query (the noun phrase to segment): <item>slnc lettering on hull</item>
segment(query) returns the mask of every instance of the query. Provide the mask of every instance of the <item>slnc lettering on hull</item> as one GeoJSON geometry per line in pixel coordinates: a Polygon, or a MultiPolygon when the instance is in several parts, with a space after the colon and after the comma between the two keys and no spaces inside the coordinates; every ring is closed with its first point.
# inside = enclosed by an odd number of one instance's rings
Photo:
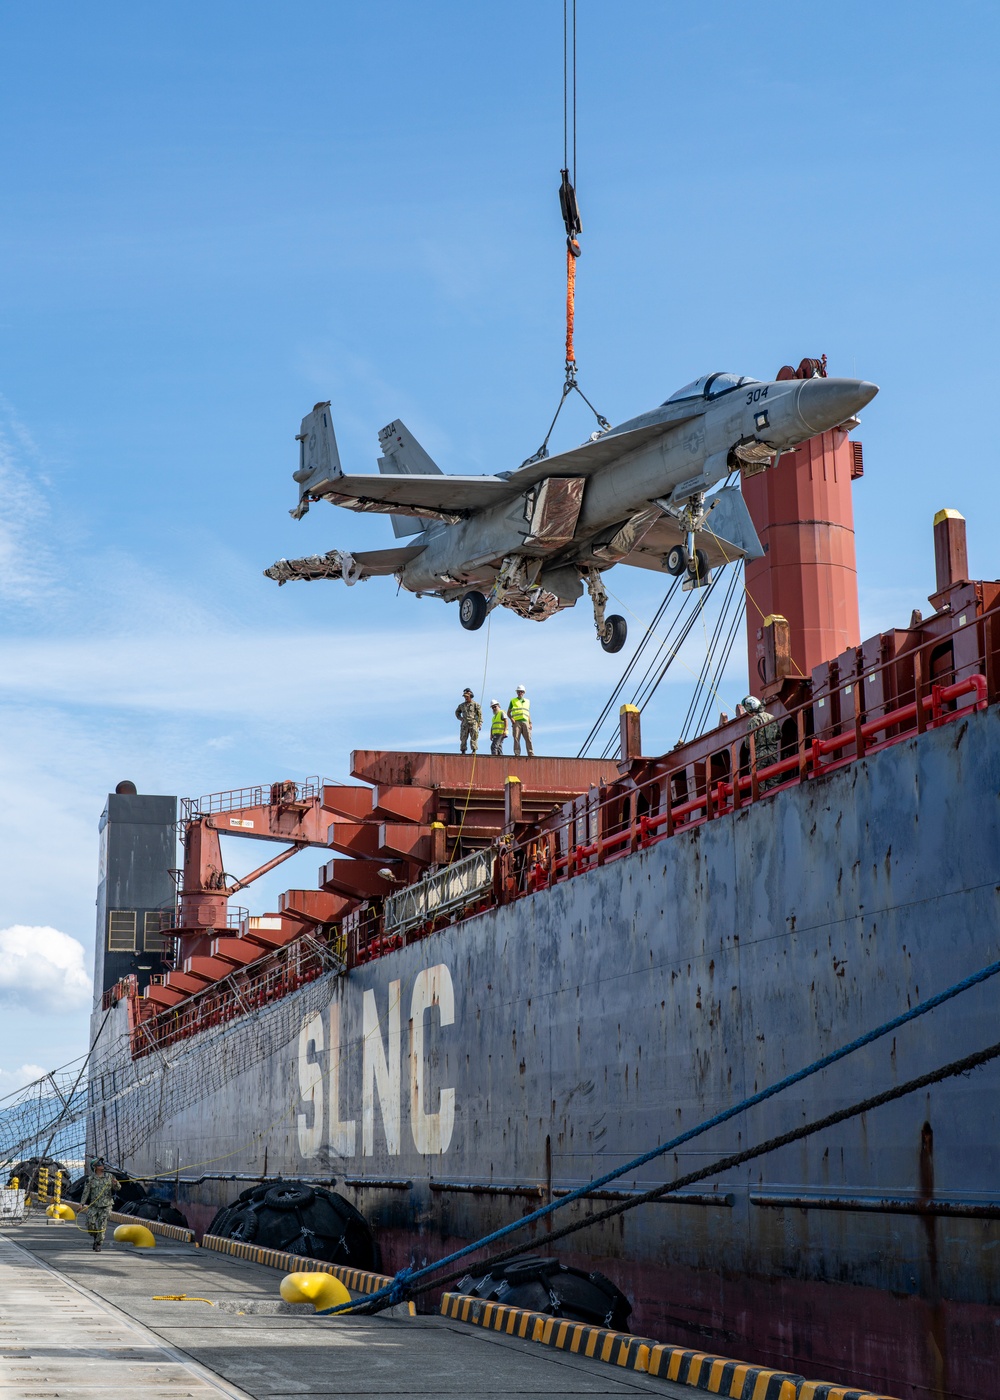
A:
{"type": "Polygon", "coordinates": [[[340,1003],[331,1003],[329,1011],[330,1029],[330,1064],[329,1087],[330,1115],[329,1142],[331,1151],[338,1156],[353,1157],[356,1150],[356,1125],[354,1120],[340,1120],[341,1087],[341,1069],[343,1058],[341,1038],[341,1010],[340,1003]]]}
{"type": "Polygon", "coordinates": [[[309,1018],[302,1026],[299,1037],[298,1058],[300,1097],[306,1110],[297,1115],[298,1144],[301,1155],[308,1158],[316,1156],[320,1150],[323,1132],[323,1097],[322,1086],[323,1074],[321,1065],[314,1055],[324,1049],[323,1020],[318,1014],[309,1018]]]}
{"type": "MultiPolygon", "coordinates": [[[[357,1154],[357,1119],[346,1116],[351,1102],[350,1068],[360,1064],[362,1120],[361,1148],[363,1157],[376,1155],[376,1103],[388,1155],[399,1156],[402,1150],[402,1065],[401,981],[389,983],[387,1005],[381,1009],[374,989],[362,992],[361,1046],[353,1046],[345,1039],[343,1000],[332,1003],[329,1009],[329,1048],[326,1052],[323,1016],[315,1014],[300,1029],[298,1048],[298,1073],[301,1108],[297,1117],[298,1145],[303,1158],[317,1157],[326,1145],[336,1157],[349,1158],[357,1154]],[[328,1104],[325,1134],[324,1099],[328,1104]],[[326,1074],[323,1062],[324,1051],[328,1055],[326,1074]]],[[[449,1150],[456,1122],[456,1090],[452,1085],[439,1088],[436,1107],[429,1106],[425,1046],[428,1013],[436,1011],[441,1028],[455,1024],[455,1001],[453,981],[448,966],[441,964],[422,970],[414,979],[409,1008],[409,1125],[414,1147],[422,1155],[439,1155],[449,1150]]]]}
{"type": "Polygon", "coordinates": [[[416,1151],[424,1155],[440,1154],[448,1149],[454,1129],[456,1096],[454,1087],[442,1088],[439,1094],[439,1106],[437,1112],[426,1112],[424,1108],[424,1015],[433,1006],[438,1006],[440,1024],[443,1028],[454,1023],[454,991],[451,977],[446,966],[440,965],[421,972],[415,980],[411,1001],[410,1030],[411,1104],[411,1130],[416,1151]]]}
{"type": "Polygon", "coordinates": [[[400,1018],[400,980],[389,983],[388,1032],[388,1056],[384,1046],[374,990],[366,990],[363,995],[363,1056],[362,1123],[363,1156],[374,1155],[375,1092],[377,1088],[387,1148],[389,1156],[398,1156],[400,1149],[400,1067],[401,1047],[400,1018]]]}

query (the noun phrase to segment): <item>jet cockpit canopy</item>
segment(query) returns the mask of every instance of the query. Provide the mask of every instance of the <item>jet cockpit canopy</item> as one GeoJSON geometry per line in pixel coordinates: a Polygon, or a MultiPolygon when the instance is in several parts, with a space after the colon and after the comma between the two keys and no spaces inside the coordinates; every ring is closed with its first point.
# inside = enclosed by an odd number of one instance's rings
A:
{"type": "Polygon", "coordinates": [[[697,398],[713,399],[746,385],[761,383],[755,379],[724,372],[718,372],[701,377],[673,393],[664,403],[668,403],[697,398]]]}

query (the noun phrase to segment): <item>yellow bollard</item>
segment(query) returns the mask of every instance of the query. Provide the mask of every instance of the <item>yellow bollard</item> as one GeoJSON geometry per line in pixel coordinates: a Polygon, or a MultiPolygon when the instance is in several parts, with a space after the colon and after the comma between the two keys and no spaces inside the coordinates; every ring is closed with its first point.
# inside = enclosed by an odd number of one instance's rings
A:
{"type": "Polygon", "coordinates": [[[15,1191],[19,1189],[19,1178],[16,1176],[11,1179],[10,1185],[15,1191]]]}
{"type": "Polygon", "coordinates": [[[49,1172],[47,1165],[40,1168],[38,1175],[38,1194],[39,1198],[48,1198],[49,1172]]]}
{"type": "Polygon", "coordinates": [[[55,1202],[46,1207],[46,1215],[52,1219],[64,1221],[74,1221],[76,1218],[76,1213],[71,1206],[65,1203],[55,1203],[55,1202]]]}
{"type": "Polygon", "coordinates": [[[113,1238],[116,1242],[124,1242],[131,1243],[140,1248],[154,1248],[156,1242],[153,1234],[145,1226],[137,1224],[118,1225],[114,1231],[113,1238]]]}
{"type": "Polygon", "coordinates": [[[319,1272],[297,1272],[285,1276],[281,1281],[279,1292],[284,1301],[291,1304],[312,1303],[316,1313],[351,1302],[351,1296],[345,1285],[332,1275],[319,1272]]]}

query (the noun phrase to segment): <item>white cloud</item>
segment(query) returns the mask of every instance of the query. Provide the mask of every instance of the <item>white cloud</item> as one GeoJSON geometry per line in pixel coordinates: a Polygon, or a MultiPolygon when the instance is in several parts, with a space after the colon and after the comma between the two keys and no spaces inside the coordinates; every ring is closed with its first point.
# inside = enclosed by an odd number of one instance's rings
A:
{"type": "Polygon", "coordinates": [[[88,1004],[91,996],[91,980],[84,967],[84,948],[77,940],[52,927],[15,924],[0,931],[0,1001],[41,1012],[68,1011],[88,1004]]]}
{"type": "Polygon", "coordinates": [[[16,1069],[10,1070],[0,1068],[0,1098],[7,1096],[43,1077],[47,1072],[43,1067],[26,1062],[16,1069]]]}

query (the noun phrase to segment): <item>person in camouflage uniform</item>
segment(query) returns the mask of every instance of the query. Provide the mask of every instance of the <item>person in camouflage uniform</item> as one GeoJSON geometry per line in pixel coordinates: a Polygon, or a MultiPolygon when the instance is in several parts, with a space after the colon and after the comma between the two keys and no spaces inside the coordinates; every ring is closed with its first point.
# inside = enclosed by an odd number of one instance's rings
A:
{"type": "Polygon", "coordinates": [[[456,709],[455,713],[460,722],[460,752],[465,755],[467,744],[471,743],[471,753],[476,755],[478,747],[478,738],[482,725],[482,710],[480,704],[474,701],[472,689],[466,688],[463,693],[463,700],[456,709]]]}
{"type": "Polygon", "coordinates": [[[88,1206],[87,1230],[93,1237],[93,1248],[96,1253],[101,1250],[114,1200],[114,1195],[120,1189],[120,1184],[116,1178],[105,1171],[104,1163],[99,1159],[93,1159],[80,1201],[81,1206],[88,1206]]]}
{"type": "MultiPolygon", "coordinates": [[[[748,733],[754,733],[756,764],[758,770],[780,760],[780,729],[776,720],[764,707],[761,701],[753,696],[746,696],[742,702],[742,708],[747,714],[748,733]]],[[[781,776],[772,776],[760,781],[759,790],[762,793],[781,782],[781,776]]]]}

